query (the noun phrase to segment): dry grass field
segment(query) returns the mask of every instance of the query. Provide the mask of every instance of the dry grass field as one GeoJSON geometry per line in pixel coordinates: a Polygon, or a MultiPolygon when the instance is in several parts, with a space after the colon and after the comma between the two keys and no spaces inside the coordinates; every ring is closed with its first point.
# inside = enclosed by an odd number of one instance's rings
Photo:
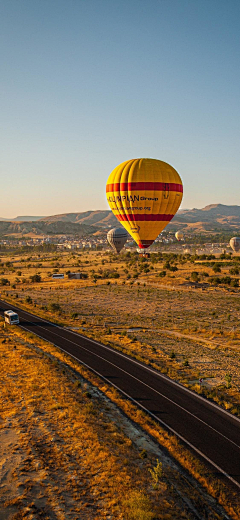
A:
{"type": "MultiPolygon", "coordinates": [[[[69,358],[51,345],[12,327],[4,328],[1,321],[0,335],[1,378],[0,383],[1,400],[0,433],[0,520],[56,520],[85,520],[121,519],[130,520],[170,520],[202,518],[208,520],[222,520],[227,517],[221,507],[198,485],[163,451],[116,406],[119,396],[102,385],[102,391],[87,378],[88,374],[69,358]]],[[[232,518],[237,518],[237,504],[231,508],[232,518]]]]}
{"type": "Polygon", "coordinates": [[[101,252],[45,254],[26,257],[2,258],[3,267],[0,276],[8,278],[10,285],[2,286],[2,296],[22,305],[31,310],[49,317],[86,334],[90,334],[151,364],[163,372],[214,400],[235,414],[240,415],[240,308],[239,297],[240,289],[237,285],[240,266],[239,258],[228,255],[223,259],[202,259],[181,255],[176,258],[172,255],[151,255],[150,260],[129,254],[115,255],[101,252]],[[77,280],[68,280],[66,275],[68,271],[82,273],[88,278],[77,280]],[[216,278],[216,274],[222,280],[230,278],[232,285],[211,283],[208,279],[216,278]],[[55,272],[65,273],[65,280],[53,280],[51,275],[55,272]],[[40,275],[42,281],[35,283],[29,278],[40,275]],[[200,377],[203,383],[198,385],[200,377]],[[166,276],[159,276],[163,271],[166,276]]]}
{"type": "MultiPolygon", "coordinates": [[[[233,413],[240,416],[240,331],[239,322],[240,312],[238,278],[239,260],[228,255],[224,258],[210,259],[186,256],[162,255],[153,255],[149,258],[137,257],[131,254],[115,255],[102,252],[64,252],[6,256],[2,255],[0,269],[1,297],[24,308],[88,335],[140,359],[187,386],[215,401],[233,413]],[[78,280],[68,280],[66,272],[82,272],[87,278],[78,280]],[[52,280],[53,272],[65,273],[65,280],[52,280]],[[204,381],[199,384],[200,377],[204,381]]],[[[96,385],[131,418],[155,438],[194,477],[225,507],[232,518],[239,518],[239,505],[227,493],[206,471],[202,466],[173,439],[156,430],[156,426],[138,411],[134,411],[109,389],[102,388],[101,384],[96,385]]],[[[163,508],[152,516],[151,504],[156,502],[151,494],[156,492],[149,483],[149,471],[156,463],[157,455],[152,446],[147,460],[139,458],[143,483],[132,480],[129,488],[134,493],[140,489],[145,497],[149,516],[133,516],[127,511],[123,514],[123,504],[116,490],[104,507],[95,515],[88,505],[84,510],[87,516],[67,516],[66,509],[55,518],[142,518],[181,518],[173,509],[163,508]]],[[[54,384],[59,385],[55,397],[57,403],[55,413],[64,415],[65,408],[61,402],[59,408],[59,389],[66,385],[59,379],[68,377],[54,365],[55,374],[54,384]]],[[[178,495],[190,496],[195,493],[186,490],[173,475],[167,479],[175,490],[177,481],[178,495]]],[[[215,503],[213,513],[208,503],[206,515],[200,518],[222,518],[215,503]]],[[[86,398],[86,389],[83,393],[82,403],[85,407],[94,404],[86,398]]],[[[136,460],[136,443],[132,441],[129,451],[136,460]]],[[[90,412],[88,418],[96,427],[96,417],[90,412]]],[[[118,422],[118,427],[122,430],[124,422],[122,415],[118,422]]],[[[191,506],[189,511],[183,510],[187,518],[192,518],[191,506]]],[[[41,374],[48,373],[45,359],[41,374]]],[[[171,502],[168,495],[164,495],[164,500],[171,502]]],[[[194,505],[200,499],[194,497],[194,505]]],[[[121,454],[125,460],[130,456],[121,454]]],[[[102,466],[98,473],[105,472],[102,466]]],[[[55,357],[61,355],[51,351],[55,357]]],[[[23,420],[29,422],[29,416],[23,420]]],[[[128,430],[127,437],[131,437],[128,430]]]]}

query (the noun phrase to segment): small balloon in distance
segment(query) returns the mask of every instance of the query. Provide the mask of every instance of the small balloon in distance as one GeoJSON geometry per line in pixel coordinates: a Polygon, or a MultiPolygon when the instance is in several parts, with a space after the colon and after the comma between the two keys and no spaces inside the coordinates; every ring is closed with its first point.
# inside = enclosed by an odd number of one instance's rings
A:
{"type": "Polygon", "coordinates": [[[178,241],[182,240],[184,236],[182,232],[181,231],[177,231],[175,234],[175,236],[178,241]]]}
{"type": "Polygon", "coordinates": [[[140,249],[146,249],[152,244],[159,234],[171,220],[180,206],[183,194],[183,187],[181,179],[179,175],[175,169],[167,163],[156,159],[150,159],[143,158],[139,159],[133,159],[123,162],[113,170],[108,179],[106,187],[107,199],[112,212],[125,228],[135,241],[140,249]]]}
{"type": "Polygon", "coordinates": [[[120,252],[123,248],[127,240],[128,236],[128,234],[126,230],[122,227],[120,228],[114,228],[110,230],[107,234],[107,239],[109,243],[114,250],[115,252],[120,253],[120,252]]]}
{"type": "Polygon", "coordinates": [[[234,237],[230,239],[230,245],[234,252],[238,252],[240,249],[240,237],[234,237]]]}

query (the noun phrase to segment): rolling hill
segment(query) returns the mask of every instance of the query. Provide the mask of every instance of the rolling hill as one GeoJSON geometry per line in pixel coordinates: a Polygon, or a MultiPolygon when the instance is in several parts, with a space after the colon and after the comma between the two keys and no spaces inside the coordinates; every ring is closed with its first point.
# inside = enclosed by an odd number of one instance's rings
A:
{"type": "Polygon", "coordinates": [[[214,204],[206,206],[202,209],[183,210],[177,213],[170,225],[174,227],[179,227],[186,230],[203,231],[234,231],[240,230],[240,206],[229,206],[221,204],[214,204]]]}
{"type": "Polygon", "coordinates": [[[103,227],[105,228],[111,226],[115,226],[118,222],[116,218],[110,210],[99,210],[95,211],[89,211],[77,213],[69,213],[51,216],[42,218],[40,222],[69,222],[81,224],[96,225],[99,227],[103,227]]]}
{"type": "MultiPolygon", "coordinates": [[[[35,221],[26,221],[24,216],[24,221],[10,221],[4,220],[0,221],[0,236],[11,234],[22,235],[30,233],[41,235],[56,234],[75,234],[81,236],[88,234],[100,233],[112,227],[120,226],[120,224],[110,210],[101,210],[93,211],[89,211],[73,213],[65,213],[41,218],[35,217],[35,221]]],[[[173,231],[180,229],[191,232],[191,231],[204,233],[229,231],[235,234],[240,233],[240,206],[229,206],[221,204],[213,204],[200,209],[180,210],[169,224],[167,229],[173,231]]],[[[34,219],[33,216],[28,218],[34,219]]]]}
{"type": "Polygon", "coordinates": [[[13,235],[18,236],[22,236],[30,234],[46,236],[49,235],[77,235],[80,237],[87,235],[91,235],[98,231],[98,228],[89,225],[69,222],[60,221],[46,222],[4,222],[0,221],[0,236],[13,235]]]}
{"type": "MultiPolygon", "coordinates": [[[[173,229],[180,227],[185,230],[189,229],[203,231],[218,231],[240,229],[240,206],[229,206],[221,204],[212,204],[201,209],[181,210],[178,212],[169,225],[169,228],[173,229]]],[[[76,213],[69,213],[42,218],[40,222],[68,222],[92,225],[102,228],[107,228],[120,225],[115,217],[110,210],[100,210],[96,211],[91,211],[76,213]]]]}

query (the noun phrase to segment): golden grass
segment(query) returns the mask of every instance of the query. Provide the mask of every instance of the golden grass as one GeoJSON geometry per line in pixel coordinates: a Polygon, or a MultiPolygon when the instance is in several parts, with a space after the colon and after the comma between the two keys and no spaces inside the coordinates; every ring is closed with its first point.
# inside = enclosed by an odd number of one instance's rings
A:
{"type": "MultiPolygon", "coordinates": [[[[231,412],[240,415],[240,367],[239,290],[235,289],[229,292],[224,288],[210,288],[204,291],[192,289],[182,285],[190,276],[192,271],[205,272],[213,276],[212,269],[199,263],[195,265],[188,262],[178,266],[179,270],[173,273],[167,272],[167,277],[159,278],[159,272],[163,270],[164,261],[153,265],[149,260],[149,272],[140,271],[137,263],[131,263],[125,256],[115,257],[100,253],[88,253],[76,254],[63,253],[34,256],[24,261],[19,257],[13,272],[5,269],[1,276],[7,276],[12,283],[16,282],[16,288],[3,288],[2,297],[44,317],[71,327],[77,327],[79,331],[112,346],[153,366],[162,372],[214,400],[231,412]],[[89,275],[88,280],[64,281],[54,281],[47,275],[57,268],[61,272],[81,270],[89,275]],[[115,269],[120,275],[120,279],[100,280],[93,284],[93,269],[97,274],[100,269],[115,269]],[[43,281],[39,284],[29,284],[29,276],[40,272],[43,281]],[[226,389],[225,374],[232,373],[232,388],[226,389]],[[61,312],[50,312],[49,303],[60,304],[61,312]],[[200,376],[205,381],[213,381],[212,385],[200,386],[197,382],[200,376]],[[20,281],[15,282],[17,270],[21,270],[20,281]],[[134,282],[133,276],[137,269],[140,274],[134,282]],[[141,328],[131,333],[127,330],[135,327],[141,328]],[[28,296],[32,298],[32,304],[25,302],[28,296]],[[175,357],[171,357],[173,351],[175,357]]],[[[231,499],[215,479],[209,476],[206,471],[188,451],[184,450],[174,437],[169,436],[140,411],[121,397],[115,390],[105,385],[83,369],[81,369],[82,375],[95,384],[123,409],[125,413],[144,428],[164,446],[212,494],[231,511],[231,499]]],[[[80,370],[70,359],[63,356],[53,347],[40,346],[59,359],[78,370],[80,370]]],[[[50,405],[52,411],[60,413],[59,403],[55,402],[50,405]]],[[[223,267],[222,274],[228,274],[229,268],[223,267]]],[[[236,518],[236,509],[231,515],[236,518]]],[[[90,414],[92,405],[88,404],[90,414]]],[[[31,342],[37,340],[33,336],[31,342]]],[[[6,257],[3,261],[10,260],[6,257]]]]}
{"type": "Polygon", "coordinates": [[[151,450],[147,453],[147,457],[143,459],[138,448],[126,434],[113,405],[101,396],[91,384],[71,370],[61,362],[62,354],[52,347],[38,340],[30,345],[29,340],[24,333],[17,334],[11,332],[2,331],[0,349],[2,373],[0,383],[2,412],[1,417],[0,434],[14,433],[17,439],[8,445],[4,454],[9,461],[10,465],[6,474],[7,481],[0,492],[0,511],[2,516],[13,511],[17,518],[25,518],[26,510],[35,517],[67,519],[70,510],[72,519],[87,519],[122,518],[150,520],[152,518],[167,519],[166,512],[170,508],[172,519],[187,518],[187,509],[183,510],[177,494],[173,494],[165,479],[159,480],[157,487],[152,484],[148,469],[155,467],[155,457],[151,450]]]}
{"type": "MultiPolygon", "coordinates": [[[[239,518],[240,506],[237,497],[183,446],[174,436],[170,435],[138,408],[124,398],[111,386],[106,384],[55,347],[18,329],[10,329],[10,344],[2,344],[4,348],[3,359],[6,364],[6,374],[11,373],[10,384],[4,385],[5,401],[8,405],[4,412],[4,418],[15,417],[25,413],[20,426],[25,422],[29,426],[25,436],[25,447],[32,443],[37,443],[36,428],[36,419],[41,425],[40,431],[42,440],[50,438],[50,443],[54,442],[54,452],[48,451],[51,461],[63,459],[74,453],[79,463],[84,460],[85,467],[94,472],[93,482],[105,492],[104,499],[108,501],[108,511],[114,511],[114,515],[119,514],[119,508],[130,507],[128,502],[124,506],[121,501],[121,496],[139,489],[143,490],[143,499],[157,504],[160,508],[157,518],[184,518],[185,511],[182,516],[165,516],[166,503],[172,503],[167,492],[173,485],[191,500],[203,500],[203,496],[198,487],[188,483],[186,477],[172,465],[164,468],[164,478],[158,489],[154,489],[148,470],[156,467],[156,460],[150,452],[145,460],[145,454],[137,450],[131,439],[126,437],[120,423],[113,422],[112,413],[108,411],[109,402],[102,401],[89,382],[98,388],[132,420],[139,425],[177,460],[225,508],[234,519],[239,518]],[[16,386],[15,378],[21,367],[21,379],[16,386]],[[11,346],[18,343],[17,350],[11,346]],[[60,437],[63,441],[55,443],[60,437]],[[31,368],[29,378],[29,363],[31,368]]],[[[211,509],[208,502],[209,518],[217,518],[217,505],[211,509]]]]}
{"type": "Polygon", "coordinates": [[[113,285],[102,284],[98,286],[92,286],[81,280],[61,283],[50,282],[49,286],[37,284],[28,286],[24,292],[24,298],[11,300],[15,292],[8,293],[7,299],[31,311],[61,324],[78,328],[80,332],[97,339],[141,360],[182,383],[212,399],[222,406],[227,399],[230,404],[229,410],[240,416],[240,343],[235,332],[234,346],[228,335],[212,336],[211,330],[201,329],[202,323],[211,322],[209,311],[221,321],[225,315],[228,324],[229,313],[232,309],[232,321],[238,314],[238,296],[223,293],[209,294],[189,294],[179,289],[173,290],[162,289],[158,287],[148,287],[113,285]],[[233,373],[231,387],[227,388],[225,377],[228,372],[233,373]],[[63,312],[51,312],[50,304],[56,302],[63,312]],[[204,383],[199,390],[192,381],[203,378],[204,383]],[[190,327],[194,317],[196,325],[194,333],[190,327]],[[32,305],[26,302],[26,296],[32,297],[32,305]],[[204,380],[216,381],[211,387],[204,380]],[[140,329],[128,333],[134,327],[140,329]],[[172,351],[176,357],[171,359],[172,351]],[[76,312],[77,318],[73,317],[76,312]]]}

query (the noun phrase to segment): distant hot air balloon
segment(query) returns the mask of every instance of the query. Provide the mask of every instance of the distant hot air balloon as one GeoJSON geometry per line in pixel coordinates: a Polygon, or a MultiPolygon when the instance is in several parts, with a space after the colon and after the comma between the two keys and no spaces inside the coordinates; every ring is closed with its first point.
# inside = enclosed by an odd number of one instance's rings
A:
{"type": "Polygon", "coordinates": [[[240,249],[240,238],[238,237],[232,237],[230,241],[230,245],[234,252],[238,252],[240,249]]]}
{"type": "Polygon", "coordinates": [[[111,209],[116,217],[138,244],[139,248],[144,249],[150,246],[161,232],[171,220],[179,208],[182,199],[183,189],[181,178],[174,168],[168,164],[159,160],[142,158],[144,159],[134,159],[126,161],[115,168],[108,178],[106,189],[108,202],[111,209]]]}
{"type": "Polygon", "coordinates": [[[182,232],[181,231],[177,231],[175,234],[176,239],[179,241],[182,239],[183,239],[184,236],[182,232]]]}
{"type": "Polygon", "coordinates": [[[114,228],[110,230],[107,234],[107,239],[112,248],[118,253],[120,253],[120,252],[124,246],[128,237],[128,234],[126,230],[122,227],[120,228],[114,228]]]}

